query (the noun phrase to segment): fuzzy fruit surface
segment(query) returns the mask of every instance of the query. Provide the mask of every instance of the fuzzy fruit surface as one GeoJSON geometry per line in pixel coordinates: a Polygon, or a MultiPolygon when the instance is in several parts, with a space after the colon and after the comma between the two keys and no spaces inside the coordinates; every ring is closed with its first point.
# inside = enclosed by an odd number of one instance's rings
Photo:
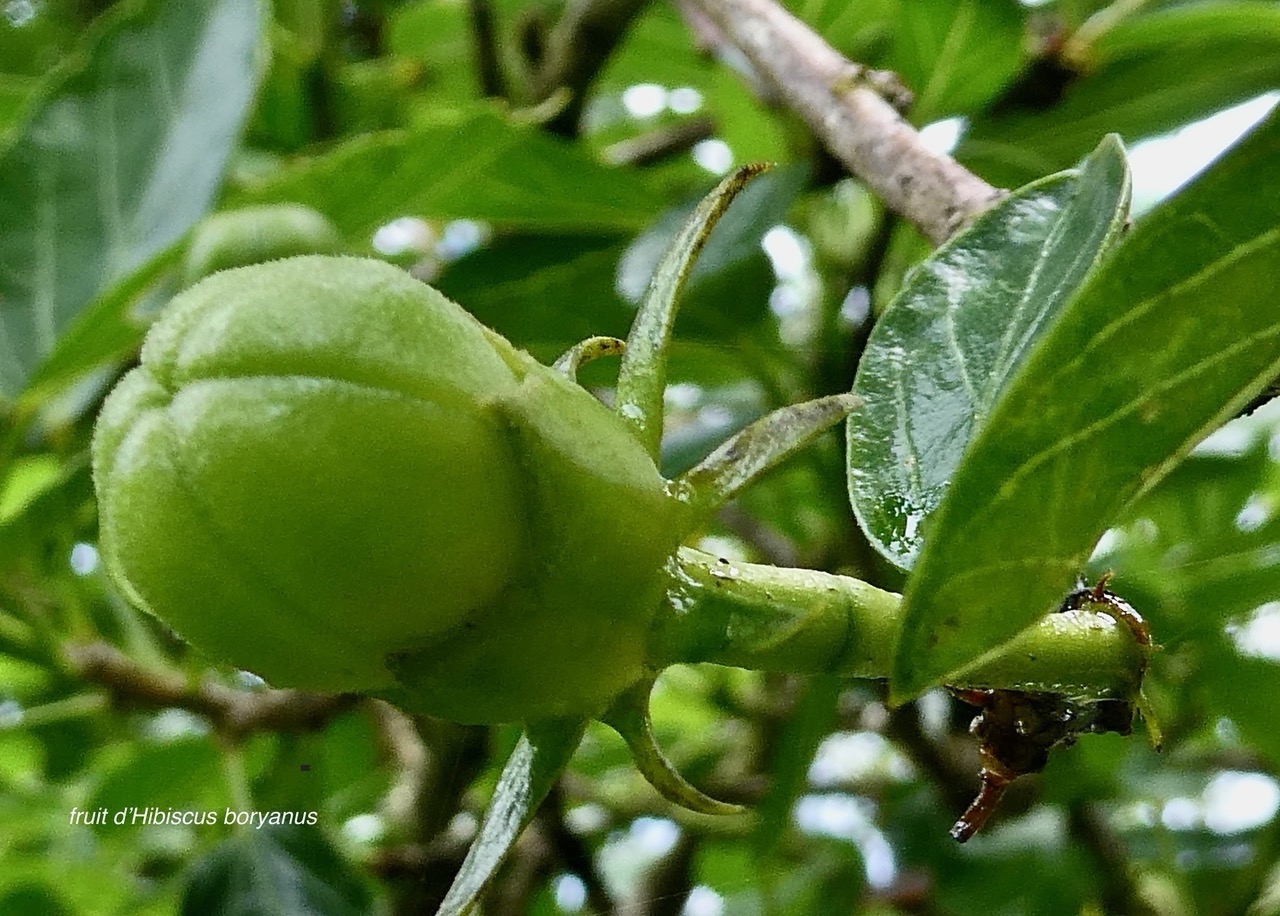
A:
{"type": "Polygon", "coordinates": [[[662,567],[680,540],[680,513],[653,461],[620,420],[584,390],[516,349],[438,292],[384,262],[354,258],[300,257],[217,273],[176,297],[145,340],[140,366],[123,378],[101,411],[92,448],[106,566],[129,598],[206,652],[280,686],[380,694],[413,709],[464,722],[518,721],[561,715],[598,713],[643,671],[645,640],[662,588],[662,567]]]}

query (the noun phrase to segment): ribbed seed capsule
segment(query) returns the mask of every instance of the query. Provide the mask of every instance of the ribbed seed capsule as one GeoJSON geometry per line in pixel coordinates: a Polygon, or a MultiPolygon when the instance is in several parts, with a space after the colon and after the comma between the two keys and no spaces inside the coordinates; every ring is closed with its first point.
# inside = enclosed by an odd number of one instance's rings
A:
{"type": "Polygon", "coordinates": [[[215,274],[178,296],[147,337],[141,362],[108,398],[95,433],[94,464],[106,564],[127,594],[205,651],[281,686],[383,693],[408,706],[461,721],[486,722],[599,712],[643,670],[644,634],[661,593],[661,565],[678,540],[678,511],[652,461],[617,418],[582,389],[515,349],[434,290],[381,261],[304,256],[215,274]]]}

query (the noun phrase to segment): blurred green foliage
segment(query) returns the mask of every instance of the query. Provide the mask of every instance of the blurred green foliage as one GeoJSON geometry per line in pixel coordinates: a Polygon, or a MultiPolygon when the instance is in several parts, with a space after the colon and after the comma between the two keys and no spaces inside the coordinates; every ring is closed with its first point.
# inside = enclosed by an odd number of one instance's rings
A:
{"type": "MultiPolygon", "coordinates": [[[[545,127],[565,99],[538,93],[534,77],[562,4],[527,0],[124,0],[9,0],[0,4],[0,914],[353,914],[430,912],[446,891],[517,733],[414,719],[367,701],[286,722],[238,720],[226,710],[269,694],[252,676],[216,667],[121,601],[96,562],[94,503],[84,452],[100,398],[131,361],[148,322],[179,288],[186,238],[212,212],[282,201],[316,209],[337,227],[348,252],[383,256],[437,285],[511,340],[546,359],[587,334],[623,334],[659,253],[691,206],[729,164],[770,158],[785,165],[749,189],[715,233],[688,289],[671,370],[665,468],[686,469],[731,433],[772,408],[848,388],[871,325],[928,246],[837,169],[794,115],[678,4],[646,4],[591,84],[581,126],[571,137],[545,127]],[[72,810],[215,811],[215,826],[70,824],[72,810]],[[239,830],[221,823],[226,809],[317,812],[317,826],[239,830]],[[120,683],[68,649],[101,642],[157,680],[120,683]],[[502,84],[488,93],[477,62],[477,33],[490,39],[502,84]],[[619,156],[635,138],[656,139],[659,154],[638,163],[619,156]],[[493,30],[474,28],[477,8],[491,13],[493,30]]],[[[498,882],[485,912],[679,914],[1280,913],[1280,412],[1266,408],[1228,424],[1115,523],[1091,561],[1151,621],[1159,644],[1147,686],[1166,729],[1164,753],[1113,736],[1086,738],[1012,793],[990,832],[959,848],[945,832],[976,786],[977,756],[964,730],[972,710],[940,691],[891,712],[880,684],[791,677],[708,667],[671,669],[658,684],[653,711],[660,741],[685,775],[718,795],[757,806],[752,817],[715,820],[672,810],[641,780],[618,736],[596,725],[498,882]]],[[[1280,9],[1273,3],[960,0],[795,0],[787,5],[855,61],[897,70],[917,95],[913,124],[963,118],[957,157],[987,179],[1009,188],[1074,165],[1110,131],[1133,144],[1280,87],[1280,9]]],[[[861,536],[847,504],[844,458],[835,436],[746,494],[707,531],[703,546],[729,557],[844,571],[894,589],[903,579],[861,536]]],[[[596,363],[582,372],[586,383],[607,390],[615,369],[596,363]]],[[[1100,380],[1125,353],[1109,353],[1092,367],[1100,380]]],[[[1252,189],[1259,202],[1280,200],[1275,183],[1252,189]]]]}

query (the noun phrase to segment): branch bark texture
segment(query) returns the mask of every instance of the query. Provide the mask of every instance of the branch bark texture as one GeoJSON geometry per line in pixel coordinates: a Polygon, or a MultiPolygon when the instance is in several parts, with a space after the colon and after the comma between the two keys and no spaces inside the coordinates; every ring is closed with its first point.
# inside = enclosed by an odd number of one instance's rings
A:
{"type": "Polygon", "coordinates": [[[559,88],[568,88],[570,95],[565,107],[546,125],[552,132],[569,137],[576,136],[588,90],[649,0],[572,0],[550,35],[544,59],[540,61],[534,84],[534,96],[540,100],[548,98],[559,88]]]}
{"type": "Polygon", "coordinates": [[[917,226],[932,241],[939,244],[1003,194],[949,157],[926,148],[915,128],[909,124],[875,87],[879,74],[846,59],[814,31],[771,0],[688,0],[691,6],[705,14],[787,104],[807,122],[830,152],[871,188],[896,212],[917,226]]]}
{"type": "Polygon", "coordinates": [[[240,691],[209,681],[194,685],[180,674],[150,670],[104,642],[67,647],[63,653],[68,667],[73,676],[106,687],[116,705],[150,708],[176,707],[207,717],[219,732],[236,737],[259,731],[305,731],[321,727],[329,720],[354,706],[358,698],[352,695],[326,695],[286,689],[269,689],[251,692],[240,691]]]}

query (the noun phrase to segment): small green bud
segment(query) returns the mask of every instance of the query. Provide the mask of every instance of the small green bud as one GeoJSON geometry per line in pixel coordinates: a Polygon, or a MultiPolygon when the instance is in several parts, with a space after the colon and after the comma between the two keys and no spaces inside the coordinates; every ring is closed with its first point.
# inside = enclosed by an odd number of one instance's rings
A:
{"type": "Polygon", "coordinates": [[[193,233],[185,255],[183,269],[184,287],[218,271],[306,254],[336,254],[343,249],[343,240],[335,227],[325,216],[308,207],[292,204],[280,204],[242,208],[214,214],[200,223],[193,233]]]}

